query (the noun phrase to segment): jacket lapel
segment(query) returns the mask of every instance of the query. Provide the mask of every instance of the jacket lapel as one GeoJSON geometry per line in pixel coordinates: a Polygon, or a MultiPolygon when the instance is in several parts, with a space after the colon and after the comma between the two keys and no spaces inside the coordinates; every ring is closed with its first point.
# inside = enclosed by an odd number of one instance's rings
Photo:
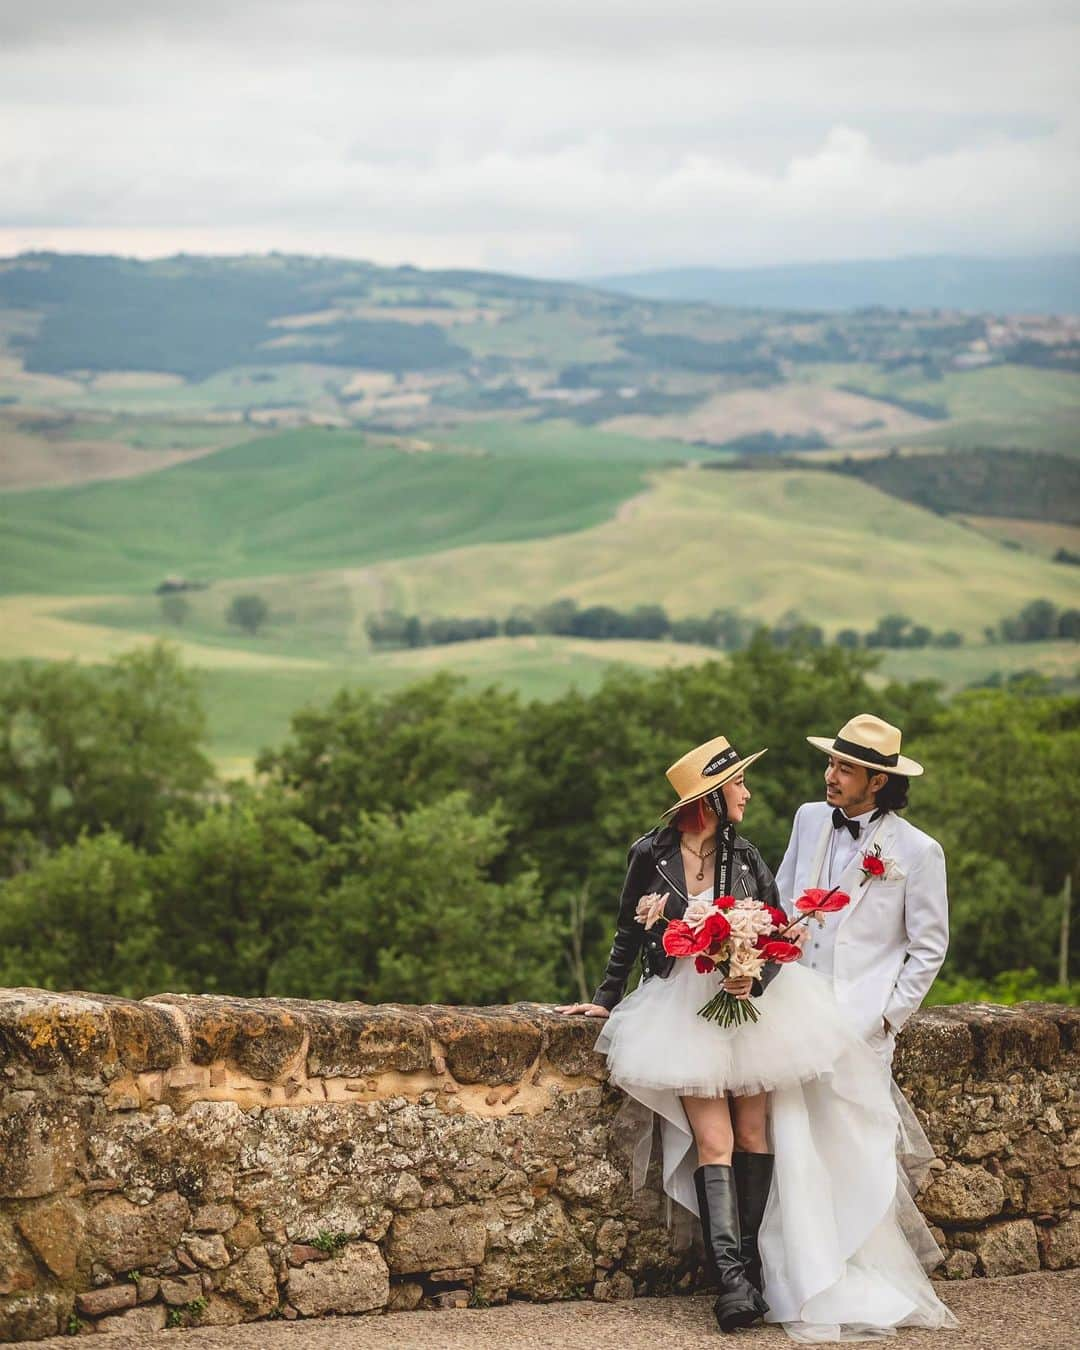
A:
{"type": "Polygon", "coordinates": [[[672,918],[682,914],[688,902],[689,893],[685,876],[680,845],[677,837],[674,845],[660,850],[657,860],[657,870],[667,884],[664,889],[671,889],[672,895],[666,910],[672,918]]]}
{"type": "Polygon", "coordinates": [[[839,885],[840,889],[850,895],[852,901],[841,914],[837,929],[841,928],[861,901],[870,887],[875,884],[873,880],[864,882],[861,865],[864,854],[879,844],[883,855],[888,856],[888,850],[893,838],[893,815],[889,813],[870,831],[860,838],[856,852],[844,872],[839,885]]]}
{"type": "Polygon", "coordinates": [[[815,854],[804,889],[824,887],[825,883],[822,878],[829,845],[833,832],[831,815],[826,817],[820,833],[815,854]]]}

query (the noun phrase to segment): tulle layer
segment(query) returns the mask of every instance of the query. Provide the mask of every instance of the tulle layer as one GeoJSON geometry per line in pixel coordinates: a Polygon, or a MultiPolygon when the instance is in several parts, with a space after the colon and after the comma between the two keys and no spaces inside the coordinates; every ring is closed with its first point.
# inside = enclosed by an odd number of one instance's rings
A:
{"type": "Polygon", "coordinates": [[[607,1055],[610,1077],[619,1087],[672,1091],[681,1096],[714,1097],[726,1092],[744,1095],[789,1086],[828,1073],[836,1060],[838,1045],[858,1041],[824,980],[795,966],[783,967],[755,1003],[760,1020],[725,1029],[697,1014],[722,984],[719,973],[699,974],[690,959],[680,959],[669,978],[651,977],[620,1003],[606,1021],[596,1043],[597,1050],[607,1055]]]}

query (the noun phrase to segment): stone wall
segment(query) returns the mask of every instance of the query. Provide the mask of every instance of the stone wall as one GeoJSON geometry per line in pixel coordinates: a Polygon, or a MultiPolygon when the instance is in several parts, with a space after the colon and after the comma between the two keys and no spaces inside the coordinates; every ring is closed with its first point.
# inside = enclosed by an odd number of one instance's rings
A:
{"type": "MultiPolygon", "coordinates": [[[[68,1330],[232,1323],[243,1320],[576,1297],[607,1299],[693,1287],[699,1272],[694,1250],[676,1250],[655,1188],[631,1196],[613,1118],[619,1102],[591,1048],[597,1025],[525,1004],[495,1009],[421,1008],[163,995],[146,1001],[17,990],[0,992],[0,1340],[26,1340],[68,1330]]],[[[921,1203],[949,1253],[943,1273],[955,1278],[1080,1264],[1080,1009],[1023,1004],[1017,1008],[959,1007],[920,1014],[902,1034],[896,1070],[943,1160],[921,1203]]]]}

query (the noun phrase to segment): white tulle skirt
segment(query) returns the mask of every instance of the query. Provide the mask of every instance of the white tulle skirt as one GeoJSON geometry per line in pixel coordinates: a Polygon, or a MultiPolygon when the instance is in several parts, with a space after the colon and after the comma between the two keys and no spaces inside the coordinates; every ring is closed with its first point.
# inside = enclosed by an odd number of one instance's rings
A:
{"type": "Polygon", "coordinates": [[[724,1029],[697,1014],[719,986],[720,976],[698,974],[690,960],[680,960],[670,978],[645,980],[610,1014],[595,1044],[607,1056],[610,1077],[629,1097],[619,1123],[630,1132],[635,1188],[644,1181],[656,1119],[661,1131],[663,1187],[670,1200],[695,1215],[697,1206],[693,1175],[697,1163],[691,1130],[680,1097],[769,1092],[770,1143],[775,1155],[774,1180],[759,1236],[769,1321],[782,1323],[791,1338],[808,1344],[874,1338],[902,1326],[942,1328],[957,1324],[925,1274],[942,1257],[910,1194],[933,1154],[919,1125],[877,1054],[851,1029],[826,980],[799,965],[784,966],[757,1002],[760,1021],[724,1029]]]}

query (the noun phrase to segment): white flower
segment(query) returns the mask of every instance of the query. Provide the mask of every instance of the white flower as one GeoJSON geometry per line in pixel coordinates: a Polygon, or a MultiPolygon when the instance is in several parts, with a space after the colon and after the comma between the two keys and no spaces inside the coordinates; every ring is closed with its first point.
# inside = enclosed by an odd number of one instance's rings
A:
{"type": "Polygon", "coordinates": [[[637,905],[635,913],[635,921],[644,925],[646,930],[650,929],[661,916],[670,893],[666,892],[662,894],[652,893],[642,896],[637,905]]]}
{"type": "Polygon", "coordinates": [[[738,978],[745,977],[758,978],[765,964],[765,960],[759,951],[754,948],[738,944],[732,952],[729,967],[729,978],[738,978]]]}
{"type": "Polygon", "coordinates": [[[731,926],[732,935],[738,939],[752,943],[758,936],[771,932],[774,926],[772,919],[759,902],[751,902],[750,906],[745,907],[738,904],[725,912],[731,926]]]}
{"type": "Polygon", "coordinates": [[[709,917],[717,912],[712,902],[704,899],[695,899],[688,904],[683,915],[683,920],[691,930],[697,933],[709,917]]]}

